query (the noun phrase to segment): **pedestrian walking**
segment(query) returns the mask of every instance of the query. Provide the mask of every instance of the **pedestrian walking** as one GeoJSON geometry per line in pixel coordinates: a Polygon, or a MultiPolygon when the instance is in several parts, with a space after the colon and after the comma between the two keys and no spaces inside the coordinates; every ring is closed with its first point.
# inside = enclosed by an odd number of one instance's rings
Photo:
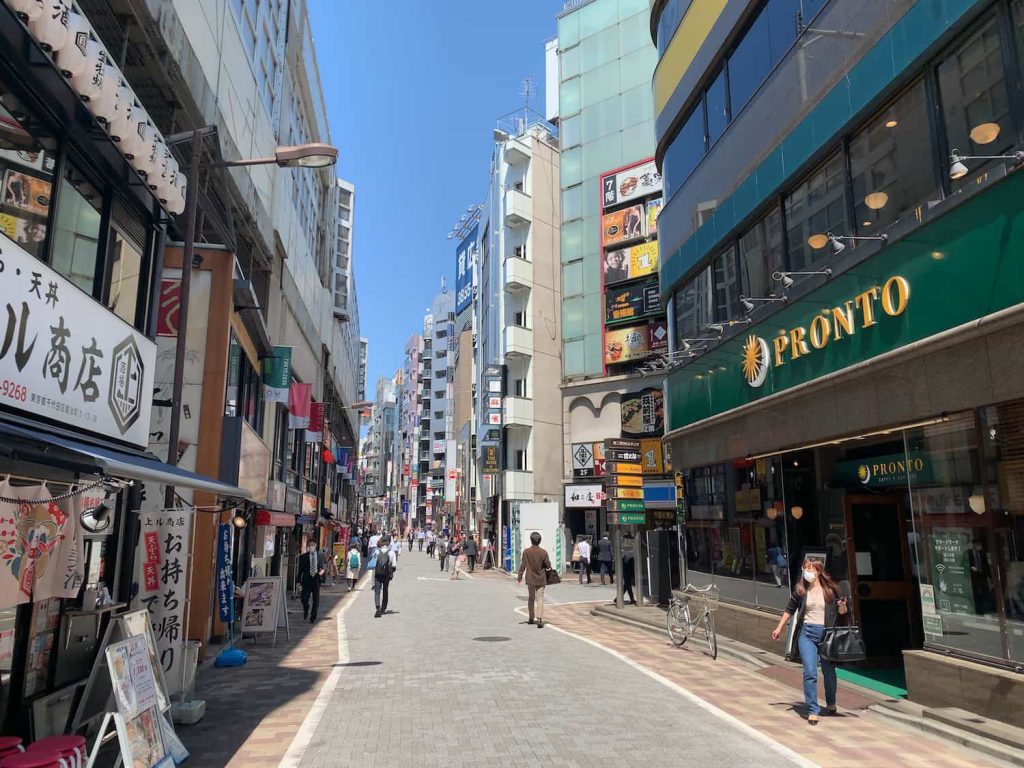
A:
{"type": "Polygon", "coordinates": [[[637,604],[634,594],[633,589],[635,578],[635,554],[632,548],[627,549],[623,548],[623,560],[622,581],[624,594],[628,595],[631,605],[637,604]]]}
{"type": "Polygon", "coordinates": [[[463,551],[468,561],[469,573],[473,573],[475,569],[475,563],[478,551],[477,543],[472,536],[468,536],[465,541],[463,551]]]}
{"type": "Polygon", "coordinates": [[[579,583],[582,584],[585,575],[587,584],[591,583],[590,559],[591,557],[591,546],[589,542],[586,538],[581,538],[577,545],[577,549],[579,558],[579,583]]]}
{"type": "Polygon", "coordinates": [[[419,529],[417,535],[418,549],[421,553],[423,551],[425,542],[425,533],[423,529],[419,529]]]}
{"type": "Polygon", "coordinates": [[[301,601],[303,609],[303,619],[308,619],[310,623],[315,622],[317,616],[321,583],[321,579],[325,572],[326,565],[321,556],[314,541],[310,541],[307,545],[307,552],[300,555],[298,564],[301,592],[301,601]]]}
{"type": "Polygon", "coordinates": [[[547,572],[552,569],[547,551],[539,546],[542,538],[540,533],[536,532],[530,534],[531,546],[523,551],[517,579],[517,583],[521,585],[525,572],[528,591],[528,604],[529,624],[537,624],[538,628],[543,628],[544,591],[547,583],[547,572]]]}
{"type": "Polygon", "coordinates": [[[460,574],[464,574],[469,575],[466,569],[467,563],[467,556],[463,546],[453,558],[453,563],[450,580],[460,580],[460,574]]]}
{"type": "Polygon", "coordinates": [[[461,543],[457,537],[453,537],[451,545],[449,546],[446,570],[450,571],[461,553],[461,543]]]}
{"type": "MultiPolygon", "coordinates": [[[[380,541],[382,537],[380,534],[374,534],[368,538],[368,558],[371,558],[375,557],[380,541]]],[[[368,566],[368,568],[373,566],[368,566]]]]}
{"type": "Polygon", "coordinates": [[[413,548],[414,534],[411,528],[408,533],[408,549],[410,553],[413,548]]]}
{"type": "Polygon", "coordinates": [[[611,543],[606,532],[597,545],[597,558],[600,569],[601,585],[605,584],[605,576],[608,575],[610,583],[614,584],[613,551],[611,543]]]}
{"type": "Polygon", "coordinates": [[[347,562],[346,577],[348,581],[350,590],[354,590],[359,577],[361,565],[361,554],[357,541],[350,542],[347,558],[347,562]]]}
{"type": "Polygon", "coordinates": [[[374,570],[374,595],[376,611],[375,618],[379,618],[387,611],[389,596],[389,585],[397,568],[397,555],[388,542],[388,546],[382,543],[376,559],[374,570]]]}
{"type": "Polygon", "coordinates": [[[393,552],[395,561],[397,562],[400,553],[401,547],[401,540],[396,535],[394,539],[390,539],[389,549],[392,554],[393,552]]]}
{"type": "MultiPolygon", "coordinates": [[[[825,636],[825,627],[835,625],[838,615],[847,613],[848,595],[842,594],[834,580],[826,573],[820,560],[807,558],[802,565],[802,575],[777,626],[771,633],[773,639],[778,640],[790,619],[795,615],[797,626],[793,634],[797,639],[797,645],[803,666],[803,684],[808,724],[817,725],[821,711],[817,697],[817,669],[820,657],[818,646],[825,636]]],[[[825,715],[836,715],[837,676],[835,666],[821,657],[820,662],[824,684],[826,704],[825,715]]],[[[794,656],[793,649],[789,649],[788,657],[794,656]]]]}
{"type": "Polygon", "coordinates": [[[437,539],[436,534],[431,530],[427,535],[427,553],[430,558],[434,560],[436,553],[436,547],[437,539]]]}
{"type": "Polygon", "coordinates": [[[448,544],[447,540],[443,535],[437,538],[436,549],[439,561],[440,561],[440,571],[446,571],[448,552],[448,544]]]}

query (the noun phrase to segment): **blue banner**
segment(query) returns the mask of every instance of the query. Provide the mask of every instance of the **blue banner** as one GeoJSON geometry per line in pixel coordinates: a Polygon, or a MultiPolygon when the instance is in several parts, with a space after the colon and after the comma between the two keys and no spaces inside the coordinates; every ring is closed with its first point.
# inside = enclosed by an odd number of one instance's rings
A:
{"type": "Polygon", "coordinates": [[[478,225],[474,225],[467,235],[458,245],[456,255],[456,293],[455,310],[456,316],[469,307],[472,302],[473,294],[474,255],[476,251],[476,244],[478,233],[478,225]]]}
{"type": "Polygon", "coordinates": [[[233,526],[230,522],[218,525],[217,554],[217,589],[219,613],[221,621],[230,624],[233,619],[233,603],[234,587],[231,572],[231,555],[233,531],[233,526]]]}

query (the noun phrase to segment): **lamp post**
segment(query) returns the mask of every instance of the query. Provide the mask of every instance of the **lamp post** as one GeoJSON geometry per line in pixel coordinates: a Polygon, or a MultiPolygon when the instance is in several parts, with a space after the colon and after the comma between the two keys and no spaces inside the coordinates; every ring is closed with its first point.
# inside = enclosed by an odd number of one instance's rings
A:
{"type": "MultiPolygon", "coordinates": [[[[190,140],[189,183],[186,188],[185,221],[185,241],[183,250],[174,373],[171,402],[171,417],[168,429],[168,449],[167,464],[177,466],[182,401],[184,364],[192,267],[195,245],[198,196],[198,175],[201,168],[202,140],[216,132],[216,126],[207,126],[166,137],[168,146],[190,140]]],[[[209,167],[228,167],[273,164],[283,167],[300,167],[321,168],[336,164],[338,149],[325,144],[308,144],[296,146],[279,147],[272,158],[215,162],[209,167]]],[[[165,491],[165,508],[174,507],[175,486],[167,484],[165,491]]]]}

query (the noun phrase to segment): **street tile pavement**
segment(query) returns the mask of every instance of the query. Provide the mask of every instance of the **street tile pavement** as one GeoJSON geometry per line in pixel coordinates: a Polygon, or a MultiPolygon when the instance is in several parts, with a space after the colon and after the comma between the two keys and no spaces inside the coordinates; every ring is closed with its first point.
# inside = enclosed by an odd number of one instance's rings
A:
{"type": "Polygon", "coordinates": [[[248,653],[248,661],[243,667],[216,669],[211,658],[201,666],[195,697],[206,701],[206,716],[194,726],[178,726],[176,731],[191,754],[187,765],[195,767],[268,768],[279,764],[337,659],[337,631],[334,616],[341,604],[359,593],[346,593],[341,585],[322,589],[318,621],[313,624],[303,621],[300,601],[288,597],[291,642],[283,629],[279,629],[276,645],[272,646],[270,636],[261,636],[258,641],[242,640],[235,645],[248,653]]]}
{"type": "MultiPolygon", "coordinates": [[[[778,681],[771,676],[721,657],[714,661],[702,651],[700,645],[677,648],[666,639],[660,639],[650,633],[591,615],[591,605],[568,604],[553,606],[549,613],[553,625],[612,650],[655,672],[822,766],[844,766],[850,768],[877,768],[884,766],[944,768],[995,766],[1004,764],[970,751],[951,742],[894,724],[882,715],[862,708],[845,708],[842,692],[840,696],[840,717],[822,718],[819,725],[811,727],[802,717],[802,691],[778,681]]],[[[799,684],[800,675],[782,676],[799,684]]]]}
{"type": "MultiPolygon", "coordinates": [[[[322,712],[297,763],[304,768],[357,765],[363,768],[443,765],[447,768],[478,766],[555,766],[700,764],[770,768],[796,765],[791,755],[651,679],[640,670],[566,634],[527,625],[515,609],[524,605],[525,587],[516,587],[508,577],[449,581],[424,553],[403,553],[391,590],[390,613],[377,620],[369,589],[359,593],[343,617],[345,652],[322,712]]],[[[551,589],[552,600],[597,593],[561,584],[551,589]]]]}

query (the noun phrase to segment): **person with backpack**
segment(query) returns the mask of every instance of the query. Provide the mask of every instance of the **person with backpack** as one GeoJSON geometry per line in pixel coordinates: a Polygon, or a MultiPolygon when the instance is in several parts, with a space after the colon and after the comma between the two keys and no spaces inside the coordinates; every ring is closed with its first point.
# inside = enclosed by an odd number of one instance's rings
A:
{"type": "Polygon", "coordinates": [[[351,541],[347,556],[347,562],[346,577],[349,583],[349,589],[354,591],[359,576],[361,564],[361,556],[358,544],[358,539],[351,541]]]}
{"type": "Polygon", "coordinates": [[[397,567],[397,558],[395,552],[391,549],[389,540],[382,539],[376,560],[374,572],[374,594],[376,610],[375,618],[381,617],[387,610],[389,594],[389,584],[397,567]]]}

